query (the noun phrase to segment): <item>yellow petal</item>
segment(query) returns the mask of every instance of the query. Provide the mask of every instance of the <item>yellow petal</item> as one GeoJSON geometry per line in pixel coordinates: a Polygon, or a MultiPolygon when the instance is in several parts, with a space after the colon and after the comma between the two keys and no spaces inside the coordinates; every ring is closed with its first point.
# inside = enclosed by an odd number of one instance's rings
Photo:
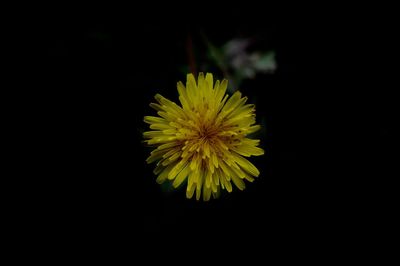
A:
{"type": "Polygon", "coordinates": [[[144,118],[144,122],[145,122],[149,124],[162,124],[169,123],[166,120],[160,117],[149,116],[145,116],[144,118]]]}
{"type": "Polygon", "coordinates": [[[183,181],[185,181],[190,171],[190,168],[186,165],[182,171],[178,174],[174,181],[172,185],[176,188],[180,186],[181,185],[183,181]]]}
{"type": "Polygon", "coordinates": [[[160,184],[164,182],[167,178],[170,171],[175,165],[176,164],[171,164],[167,166],[161,173],[158,177],[157,176],[156,182],[160,184]]]}
{"type": "Polygon", "coordinates": [[[258,177],[260,173],[258,169],[250,162],[246,159],[241,156],[234,153],[232,153],[233,157],[240,167],[253,176],[258,177]]]}
{"type": "Polygon", "coordinates": [[[203,185],[204,173],[198,173],[197,175],[196,192],[196,200],[199,200],[200,199],[201,191],[203,185]]]}
{"type": "Polygon", "coordinates": [[[188,183],[186,192],[186,196],[188,199],[192,198],[193,195],[196,187],[195,183],[193,181],[194,177],[193,179],[193,172],[191,173],[189,173],[188,179],[188,183]]]}
{"type": "Polygon", "coordinates": [[[211,188],[207,188],[205,185],[203,188],[203,200],[205,201],[209,201],[211,194],[211,188]]]}
{"type": "Polygon", "coordinates": [[[245,184],[241,178],[234,173],[231,178],[231,179],[236,186],[237,187],[241,190],[244,190],[245,188],[245,184]]]}
{"type": "Polygon", "coordinates": [[[211,171],[207,171],[206,177],[205,180],[205,186],[208,188],[210,188],[212,180],[212,175],[211,171]]]}
{"type": "Polygon", "coordinates": [[[172,168],[168,175],[168,179],[172,180],[173,179],[174,179],[179,172],[183,169],[184,166],[185,168],[186,160],[182,160],[180,161],[176,164],[174,168],[172,168]]]}

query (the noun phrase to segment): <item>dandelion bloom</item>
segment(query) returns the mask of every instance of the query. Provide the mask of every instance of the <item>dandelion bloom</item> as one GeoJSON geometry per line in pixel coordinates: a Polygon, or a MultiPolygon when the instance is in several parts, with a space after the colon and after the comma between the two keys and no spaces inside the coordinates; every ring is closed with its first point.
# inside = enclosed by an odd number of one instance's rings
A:
{"type": "Polygon", "coordinates": [[[191,199],[196,191],[196,200],[200,200],[201,193],[204,201],[208,201],[212,194],[215,199],[219,196],[221,189],[232,191],[232,183],[242,191],[245,187],[244,179],[251,182],[260,174],[258,169],[244,157],[264,155],[264,150],[258,147],[259,141],[245,137],[261,128],[255,124],[255,105],[246,103],[248,97],[242,97],[241,93],[237,90],[230,98],[226,93],[228,82],[225,78],[221,83],[218,79],[214,84],[212,74],[199,73],[197,84],[193,74],[187,74],[186,88],[182,82],[176,83],[179,94],[180,106],[158,94],[154,96],[158,103],[151,103],[150,106],[156,110],[159,116],[145,116],[144,121],[149,124],[152,131],[144,132],[145,141],[148,145],[156,147],[147,159],[147,163],[158,162],[153,174],[158,175],[156,181],[160,184],[167,180],[172,181],[173,187],[178,188],[187,179],[186,197],[191,199]]]}

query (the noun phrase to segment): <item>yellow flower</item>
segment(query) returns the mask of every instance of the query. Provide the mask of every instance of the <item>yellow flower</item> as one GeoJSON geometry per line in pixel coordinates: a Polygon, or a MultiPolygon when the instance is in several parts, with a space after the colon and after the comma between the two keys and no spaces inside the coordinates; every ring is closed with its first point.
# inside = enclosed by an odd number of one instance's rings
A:
{"type": "Polygon", "coordinates": [[[214,198],[218,197],[222,188],[232,192],[232,183],[242,191],[245,187],[244,179],[251,182],[259,175],[259,171],[253,164],[243,157],[263,155],[264,151],[258,147],[259,140],[247,139],[247,135],[260,129],[260,125],[255,125],[255,106],[251,104],[245,104],[248,97],[243,97],[238,90],[229,98],[226,94],[227,80],[213,82],[213,76],[209,73],[205,75],[200,72],[197,83],[192,73],[187,75],[186,88],[182,82],[176,83],[179,94],[180,106],[158,94],[154,96],[158,103],[151,103],[150,106],[156,110],[159,116],[145,116],[144,121],[149,124],[152,131],[144,132],[145,143],[156,147],[147,159],[147,163],[158,162],[153,174],[158,175],[156,181],[161,184],[168,179],[176,189],[187,179],[186,197],[191,199],[196,190],[196,199],[199,200],[202,192],[204,201],[208,201],[212,194],[214,198]]]}

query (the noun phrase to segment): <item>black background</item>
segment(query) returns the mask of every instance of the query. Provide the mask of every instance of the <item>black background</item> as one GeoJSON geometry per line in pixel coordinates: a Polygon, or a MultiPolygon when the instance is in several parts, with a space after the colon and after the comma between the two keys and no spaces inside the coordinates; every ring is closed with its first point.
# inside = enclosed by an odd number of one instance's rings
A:
{"type": "Polygon", "coordinates": [[[393,105],[387,103],[387,85],[382,77],[390,75],[389,70],[375,67],[386,59],[384,52],[375,53],[368,48],[385,43],[384,31],[373,23],[353,23],[353,13],[345,14],[341,20],[328,13],[308,15],[286,10],[278,15],[273,11],[256,10],[252,7],[227,8],[210,13],[181,11],[166,13],[143,12],[147,17],[139,18],[143,11],[133,8],[112,8],[69,13],[59,8],[48,16],[39,31],[44,42],[46,75],[43,98],[47,105],[43,112],[51,127],[46,135],[51,144],[50,178],[43,181],[46,192],[43,200],[52,218],[45,224],[55,229],[55,237],[73,235],[75,239],[94,240],[115,239],[135,243],[142,239],[165,244],[179,237],[192,241],[218,241],[227,237],[248,237],[247,244],[260,240],[262,245],[278,247],[289,245],[297,246],[299,250],[311,243],[310,248],[325,250],[318,244],[338,241],[344,246],[373,237],[373,233],[367,233],[373,219],[385,212],[385,207],[379,203],[383,189],[376,180],[385,178],[389,155],[385,153],[393,122],[386,114],[391,113],[393,105]],[[266,151],[264,156],[254,159],[262,175],[243,192],[237,191],[206,203],[186,199],[184,190],[166,193],[156,184],[151,165],[145,163],[149,151],[142,143],[142,133],[146,128],[142,117],[154,113],[148,105],[156,92],[176,100],[176,81],[185,79],[180,67],[187,65],[186,40],[191,35],[198,58],[205,58],[206,48],[201,41],[202,32],[218,45],[238,36],[259,36],[261,48],[275,50],[278,69],[273,75],[260,75],[242,85],[244,92],[257,104],[257,119],[266,123],[266,135],[261,137],[261,145],[266,151]],[[371,154],[380,157],[371,161],[371,154]]]}

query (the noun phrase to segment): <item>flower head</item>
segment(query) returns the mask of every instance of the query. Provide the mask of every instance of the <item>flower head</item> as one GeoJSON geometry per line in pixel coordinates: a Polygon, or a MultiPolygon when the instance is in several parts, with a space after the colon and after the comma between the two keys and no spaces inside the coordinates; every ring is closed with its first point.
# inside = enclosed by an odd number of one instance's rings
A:
{"type": "Polygon", "coordinates": [[[259,140],[247,139],[247,135],[260,129],[260,125],[255,125],[255,106],[251,104],[246,104],[247,97],[243,97],[238,90],[229,98],[226,94],[227,80],[213,82],[213,76],[209,72],[205,75],[200,72],[197,83],[192,73],[187,75],[186,88],[182,82],[176,83],[179,94],[180,106],[158,94],[154,96],[158,103],[151,103],[150,106],[156,110],[159,116],[145,116],[144,121],[149,124],[152,131],[144,132],[145,143],[156,147],[147,159],[147,163],[158,162],[153,174],[158,175],[156,180],[159,184],[169,179],[175,189],[187,180],[186,198],[192,198],[195,192],[197,201],[203,194],[203,200],[208,201],[212,195],[217,198],[222,188],[232,192],[232,183],[242,191],[245,187],[244,179],[252,182],[259,174],[258,169],[244,157],[263,155],[264,151],[258,147],[259,140]]]}

